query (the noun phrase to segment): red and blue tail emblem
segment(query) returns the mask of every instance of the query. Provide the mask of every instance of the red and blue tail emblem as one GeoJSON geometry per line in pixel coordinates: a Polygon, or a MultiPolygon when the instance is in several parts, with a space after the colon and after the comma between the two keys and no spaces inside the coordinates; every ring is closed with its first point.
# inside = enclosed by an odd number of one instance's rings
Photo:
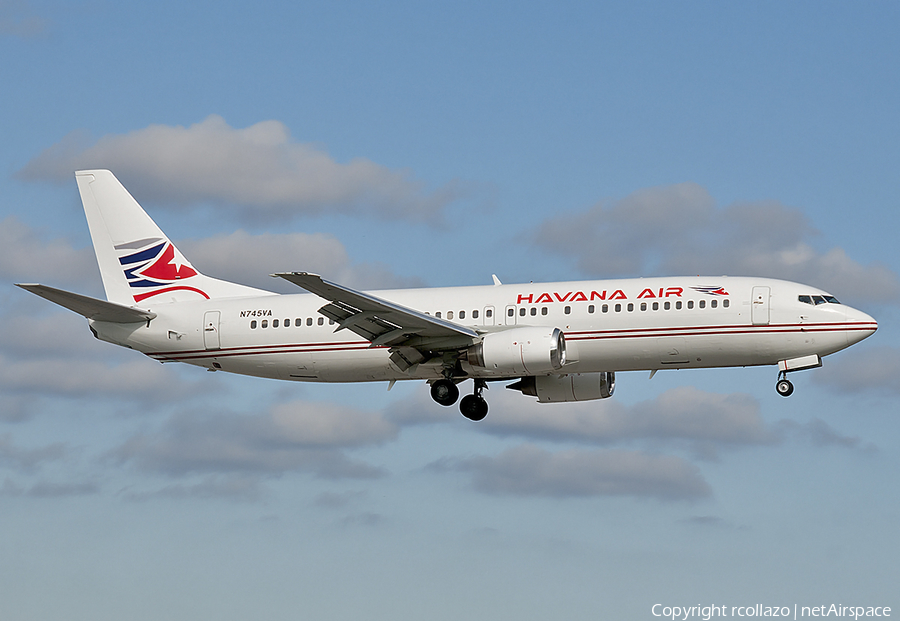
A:
{"type": "Polygon", "coordinates": [[[729,295],[727,291],[722,287],[720,286],[693,286],[691,288],[699,292],[704,293],[711,295],[721,296],[725,296],[729,295]]]}
{"type": "Polygon", "coordinates": [[[115,246],[118,251],[137,251],[119,257],[119,262],[123,268],[125,277],[130,287],[137,290],[132,294],[136,303],[156,295],[177,290],[185,290],[195,292],[209,300],[208,295],[200,289],[181,283],[199,274],[181,254],[170,241],[162,238],[152,238],[115,246]]]}

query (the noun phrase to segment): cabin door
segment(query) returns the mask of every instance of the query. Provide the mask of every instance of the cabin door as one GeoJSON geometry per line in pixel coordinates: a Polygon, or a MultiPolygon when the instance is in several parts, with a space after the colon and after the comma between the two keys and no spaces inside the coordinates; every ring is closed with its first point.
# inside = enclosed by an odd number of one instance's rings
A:
{"type": "Polygon", "coordinates": [[[753,325],[768,325],[770,318],[770,288],[763,286],[757,286],[752,288],[751,311],[751,319],[753,325]]]}

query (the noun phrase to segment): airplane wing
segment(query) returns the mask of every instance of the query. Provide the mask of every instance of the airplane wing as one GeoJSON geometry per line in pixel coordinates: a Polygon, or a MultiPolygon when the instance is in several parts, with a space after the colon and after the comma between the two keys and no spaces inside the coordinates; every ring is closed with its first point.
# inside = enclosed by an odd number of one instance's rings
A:
{"type": "Polygon", "coordinates": [[[479,337],[478,333],[470,328],[437,318],[372,295],[347,288],[323,279],[318,275],[302,272],[275,273],[273,276],[283,278],[329,301],[319,312],[339,324],[337,330],[348,329],[371,342],[373,346],[388,346],[401,361],[391,357],[402,369],[425,359],[421,352],[427,350],[443,350],[464,348],[474,343],[479,337]]]}
{"type": "Polygon", "coordinates": [[[148,321],[156,317],[155,313],[62,290],[39,284],[15,284],[19,287],[75,312],[89,319],[114,323],[135,323],[148,321]]]}

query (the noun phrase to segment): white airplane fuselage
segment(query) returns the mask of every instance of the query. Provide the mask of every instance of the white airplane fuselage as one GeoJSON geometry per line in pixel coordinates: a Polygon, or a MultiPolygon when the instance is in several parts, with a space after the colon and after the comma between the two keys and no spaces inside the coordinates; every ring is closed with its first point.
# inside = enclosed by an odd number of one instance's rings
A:
{"type": "Polygon", "coordinates": [[[195,269],[109,170],[87,170],[75,173],[107,298],[102,300],[36,283],[18,286],[86,317],[97,338],[137,350],[161,362],[173,361],[234,373],[285,380],[319,382],[428,380],[433,400],[445,407],[457,403],[460,383],[472,378],[475,391],[459,401],[460,413],[473,420],[482,420],[489,409],[481,393],[488,380],[512,381],[510,387],[546,403],[600,399],[613,396],[616,371],[779,365],[778,393],[788,397],[794,389],[786,373],[821,366],[823,358],[871,335],[878,328],[875,320],[820,290],[802,284],[764,278],[680,277],[521,284],[482,286],[360,292],[305,272],[274,273],[309,293],[282,295],[207,276],[195,269]]]}
{"type": "MultiPolygon", "coordinates": [[[[478,330],[498,331],[527,326],[558,327],[565,335],[567,362],[557,373],[575,373],[768,365],[812,355],[825,356],[848,347],[873,333],[878,326],[869,315],[840,303],[801,303],[799,296],[826,296],[825,292],[800,284],[773,279],[737,277],[671,277],[378,291],[377,297],[478,330]]],[[[145,303],[144,307],[159,316],[145,324],[126,324],[91,321],[92,328],[100,339],[132,348],[161,361],[175,361],[233,373],[295,381],[354,382],[441,378],[442,365],[428,361],[403,371],[389,361],[387,346],[375,346],[346,329],[335,332],[336,324],[317,312],[326,301],[311,293],[230,299],[145,303]]],[[[507,379],[516,376],[508,371],[462,363],[468,377],[507,379]]]]}

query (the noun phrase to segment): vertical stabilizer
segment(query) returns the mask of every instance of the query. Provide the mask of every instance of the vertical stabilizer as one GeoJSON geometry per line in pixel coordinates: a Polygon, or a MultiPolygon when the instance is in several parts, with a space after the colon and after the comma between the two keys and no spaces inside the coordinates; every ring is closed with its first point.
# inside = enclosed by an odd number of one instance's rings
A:
{"type": "Polygon", "coordinates": [[[107,298],[110,301],[128,305],[203,299],[265,295],[269,292],[204,276],[193,267],[109,170],[86,170],[75,174],[89,227],[107,298]]]}

